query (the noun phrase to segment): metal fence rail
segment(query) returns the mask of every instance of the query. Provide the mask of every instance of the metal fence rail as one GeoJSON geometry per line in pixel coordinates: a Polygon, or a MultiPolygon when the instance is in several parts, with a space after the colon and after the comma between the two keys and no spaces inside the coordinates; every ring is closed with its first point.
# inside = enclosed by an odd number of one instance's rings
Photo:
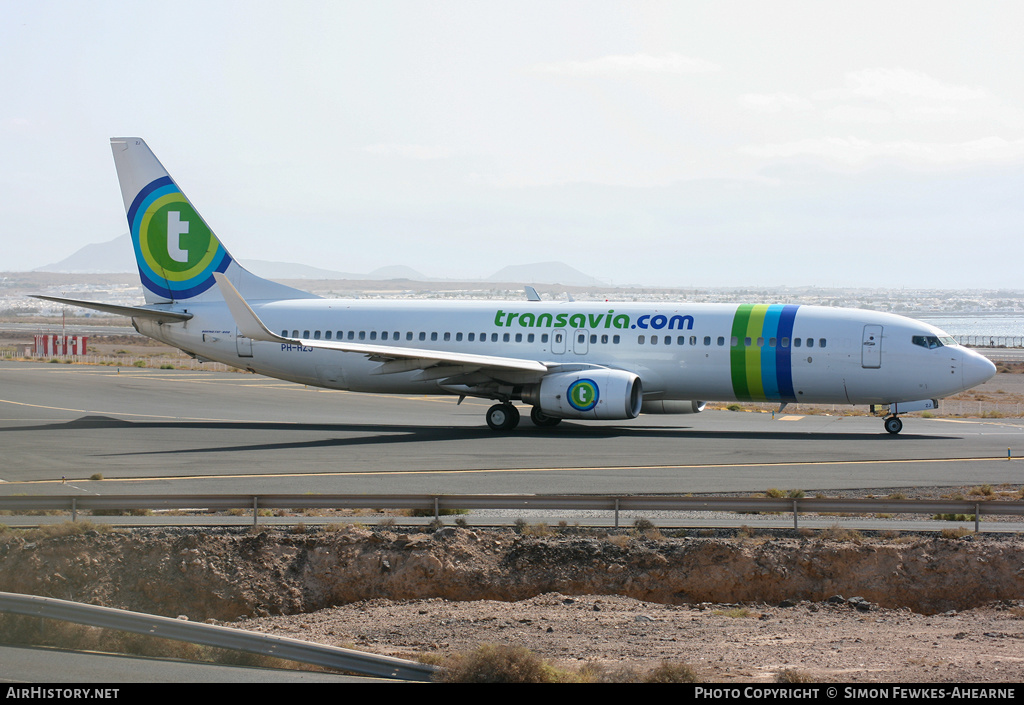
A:
{"type": "Polygon", "coordinates": [[[430,665],[284,637],[255,633],[222,626],[204,624],[124,610],[89,605],[51,598],[0,592],[0,612],[66,621],[98,627],[112,629],[264,655],[378,677],[407,680],[429,681],[438,668],[430,665]]]}
{"type": "Polygon", "coordinates": [[[792,513],[796,529],[800,514],[813,513],[842,514],[951,514],[974,515],[975,531],[980,530],[980,517],[984,515],[1024,516],[1024,500],[991,501],[970,499],[960,500],[800,498],[693,497],[650,495],[605,496],[601,495],[338,495],[282,494],[240,495],[114,495],[92,496],[0,496],[0,510],[27,511],[61,510],[71,512],[74,521],[79,512],[87,510],[128,511],[138,509],[220,511],[241,509],[251,511],[254,525],[258,524],[260,510],[303,509],[373,509],[418,510],[438,516],[449,510],[519,509],[524,510],[595,510],[613,513],[618,528],[620,511],[665,511],[760,513],[792,513]]]}
{"type": "Polygon", "coordinates": [[[995,348],[1008,347],[1024,347],[1024,336],[1002,336],[980,335],[958,335],[954,337],[959,344],[975,347],[991,347],[995,348]]]}

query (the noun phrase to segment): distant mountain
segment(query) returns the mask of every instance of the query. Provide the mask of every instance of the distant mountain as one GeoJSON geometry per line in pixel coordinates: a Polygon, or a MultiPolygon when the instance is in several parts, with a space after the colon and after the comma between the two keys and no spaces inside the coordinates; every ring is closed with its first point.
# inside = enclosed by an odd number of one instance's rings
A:
{"type": "MultiPolygon", "coordinates": [[[[68,257],[55,263],[33,270],[39,272],[72,273],[137,273],[130,234],[126,233],[108,242],[86,245],[68,257]]],[[[415,281],[437,280],[409,267],[401,265],[381,267],[367,274],[334,271],[302,264],[255,260],[243,260],[241,264],[258,276],[270,279],[322,279],[377,280],[405,279],[415,281]]],[[[561,262],[538,263],[508,266],[482,281],[573,285],[578,286],[605,285],[605,283],[561,262]]]]}
{"type": "Polygon", "coordinates": [[[574,285],[579,286],[606,285],[606,283],[582,272],[562,262],[545,262],[539,263],[507,266],[486,279],[486,281],[574,285]]]}
{"type": "MultiPolygon", "coordinates": [[[[33,270],[39,272],[70,273],[136,273],[138,269],[129,232],[110,241],[86,245],[65,259],[33,270]]],[[[382,267],[369,274],[342,272],[301,264],[256,260],[245,260],[240,263],[258,276],[270,279],[345,279],[354,280],[409,279],[424,281],[428,278],[412,268],[401,266],[382,267]]]]}
{"type": "Polygon", "coordinates": [[[134,255],[130,234],[126,233],[110,241],[86,245],[68,257],[55,263],[38,268],[32,271],[43,272],[78,273],[133,273],[138,271],[134,255]]]}
{"type": "Polygon", "coordinates": [[[395,265],[377,268],[362,278],[377,280],[406,279],[414,281],[430,281],[434,279],[423,274],[407,266],[401,265],[395,265]]]}

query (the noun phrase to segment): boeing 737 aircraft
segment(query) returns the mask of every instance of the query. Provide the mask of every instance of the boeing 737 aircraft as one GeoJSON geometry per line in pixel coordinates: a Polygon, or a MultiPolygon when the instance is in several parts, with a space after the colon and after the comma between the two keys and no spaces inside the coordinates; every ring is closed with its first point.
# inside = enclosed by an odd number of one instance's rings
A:
{"type": "Polygon", "coordinates": [[[885,406],[884,429],[894,435],[902,429],[901,413],[937,408],[938,399],[980,384],[993,376],[995,365],[933,326],[892,314],[804,305],[540,302],[468,302],[330,300],[257,277],[238,265],[141,138],[114,138],[111,145],[145,296],[145,306],[131,307],[45,296],[39,298],[129,316],[138,332],[171,345],[203,361],[214,360],[274,378],[335,389],[380,393],[471,396],[497,401],[486,413],[487,424],[496,431],[510,431],[520,422],[515,400],[532,406],[531,419],[538,427],[554,426],[564,419],[630,420],[642,413],[680,414],[701,412],[706,401],[738,402],[823,403],[885,406]]]}

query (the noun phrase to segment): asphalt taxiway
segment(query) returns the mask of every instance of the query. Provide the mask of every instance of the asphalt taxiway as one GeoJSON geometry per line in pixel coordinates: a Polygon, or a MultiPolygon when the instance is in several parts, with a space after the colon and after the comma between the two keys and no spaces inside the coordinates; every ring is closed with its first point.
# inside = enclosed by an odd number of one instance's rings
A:
{"type": "Polygon", "coordinates": [[[1019,420],[955,420],[908,418],[899,437],[885,433],[879,418],[718,412],[681,416],[646,416],[623,422],[564,422],[555,429],[537,429],[526,419],[511,433],[495,434],[483,423],[487,401],[441,397],[397,397],[315,389],[243,373],[217,373],[0,361],[0,494],[133,493],[664,493],[762,491],[768,488],[822,490],[1024,482],[1024,423],[1019,420]]]}

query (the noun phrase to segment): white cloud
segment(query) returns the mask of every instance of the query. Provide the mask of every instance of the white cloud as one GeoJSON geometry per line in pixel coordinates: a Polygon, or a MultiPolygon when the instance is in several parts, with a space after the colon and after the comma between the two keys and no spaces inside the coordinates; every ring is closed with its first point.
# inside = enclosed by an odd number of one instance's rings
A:
{"type": "Polygon", "coordinates": [[[654,56],[646,54],[622,55],[611,55],[587,61],[571,61],[537,64],[532,67],[534,71],[573,76],[611,76],[642,73],[653,74],[691,74],[715,72],[721,70],[718,65],[704,59],[688,57],[675,53],[670,53],[660,56],[654,56]]]}
{"type": "Polygon", "coordinates": [[[987,92],[983,89],[944,83],[924,73],[900,68],[877,68],[851,72],[846,75],[847,92],[855,96],[884,100],[907,98],[920,100],[941,102],[983,100],[989,97],[987,92]]]}
{"type": "Polygon", "coordinates": [[[946,166],[988,163],[1006,163],[1024,160],[1024,140],[1008,140],[998,137],[990,137],[957,143],[929,143],[906,141],[874,142],[853,137],[840,138],[828,137],[800,140],[784,143],[740,147],[739,152],[746,155],[766,159],[806,157],[818,158],[851,166],[862,166],[868,163],[883,160],[895,160],[946,166]]]}

